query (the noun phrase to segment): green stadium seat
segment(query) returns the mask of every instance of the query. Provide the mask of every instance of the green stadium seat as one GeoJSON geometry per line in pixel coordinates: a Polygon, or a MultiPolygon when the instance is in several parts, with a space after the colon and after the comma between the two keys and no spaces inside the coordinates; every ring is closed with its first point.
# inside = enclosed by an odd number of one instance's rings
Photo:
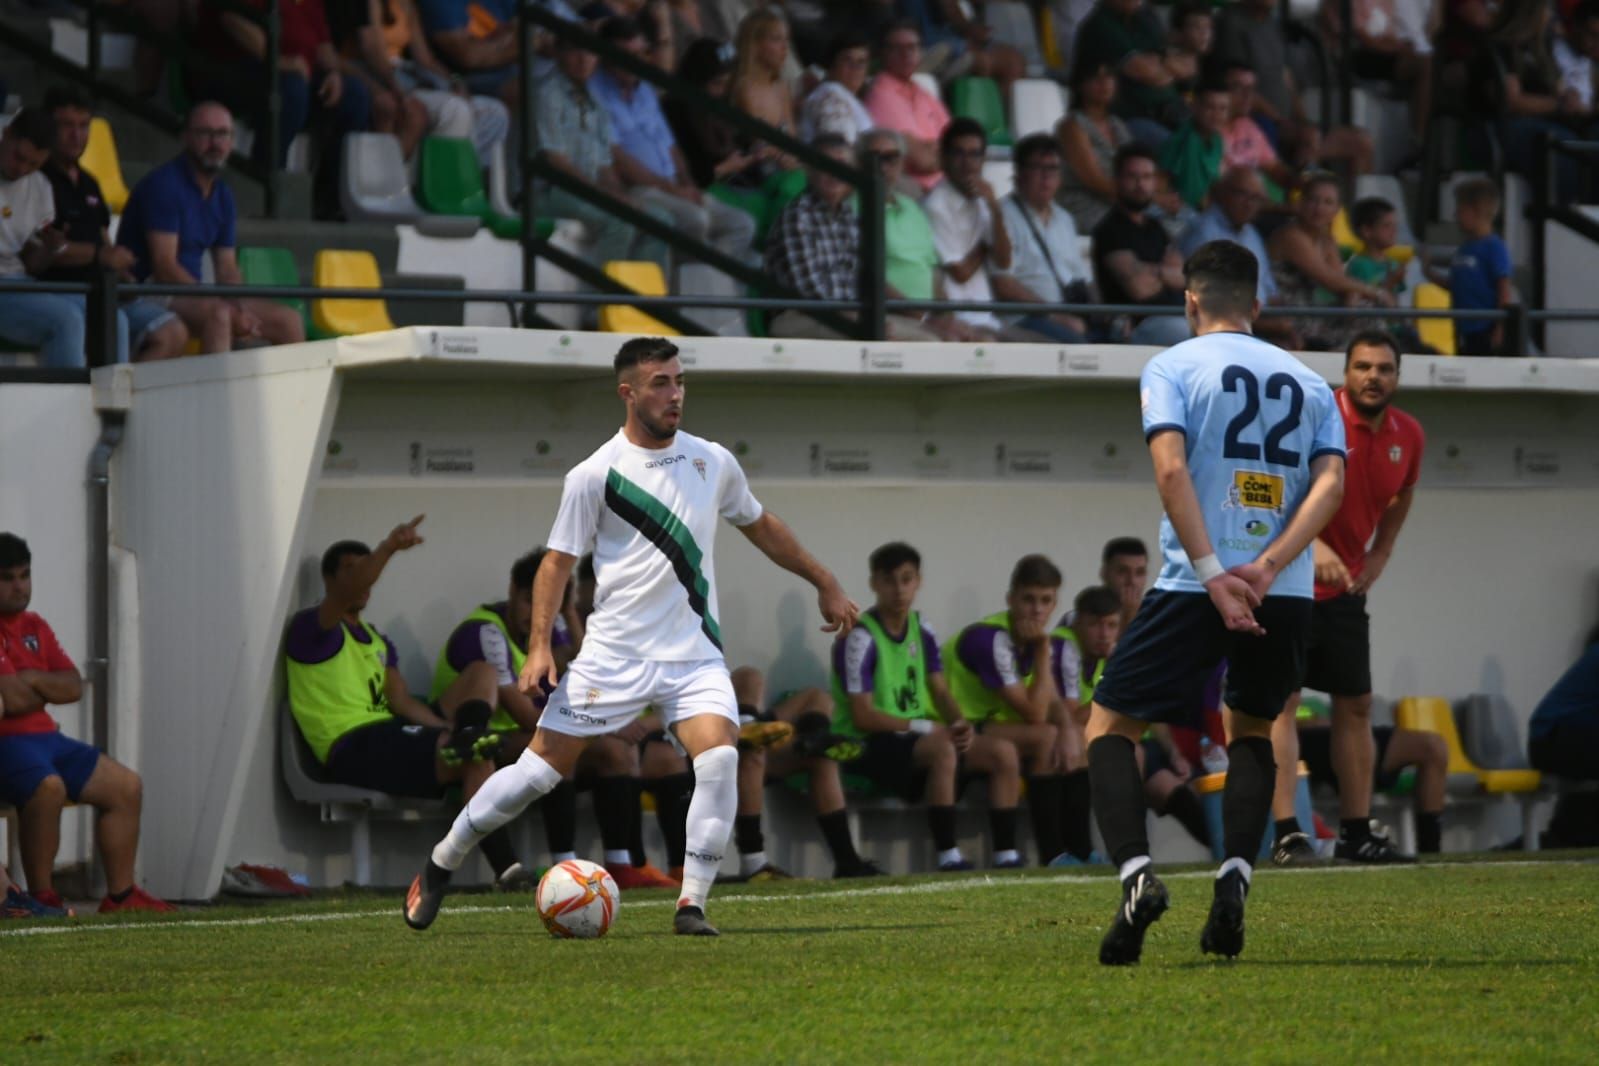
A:
{"type": "MultiPolygon", "coordinates": [[[[240,246],[237,252],[237,259],[244,285],[297,286],[302,283],[292,252],[282,247],[240,246]]],[[[293,309],[299,314],[306,329],[308,337],[312,336],[309,311],[305,300],[297,297],[278,298],[278,302],[293,309]]]]}
{"type": "MultiPolygon", "coordinates": [[[[492,206],[484,181],[480,161],[473,143],[466,139],[428,137],[423,140],[419,152],[418,199],[428,212],[439,215],[464,216],[478,219],[498,237],[516,240],[522,236],[522,219],[518,216],[501,214],[492,206]]],[[[537,219],[536,234],[546,240],[553,231],[554,219],[537,219]]]]}
{"type": "Polygon", "coordinates": [[[1009,148],[1013,143],[998,85],[993,79],[984,77],[962,77],[954,80],[950,87],[952,111],[956,116],[974,119],[985,129],[991,147],[1009,148]]]}

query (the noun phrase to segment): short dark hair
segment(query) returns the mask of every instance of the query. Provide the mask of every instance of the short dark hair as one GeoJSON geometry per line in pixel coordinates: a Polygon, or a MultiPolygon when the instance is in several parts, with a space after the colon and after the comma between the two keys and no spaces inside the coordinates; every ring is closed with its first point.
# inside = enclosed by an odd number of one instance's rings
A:
{"type": "Polygon", "coordinates": [[[1301,185],[1301,196],[1308,194],[1312,189],[1318,186],[1330,186],[1342,199],[1343,188],[1340,179],[1332,172],[1324,170],[1312,171],[1306,176],[1301,185]]]}
{"type": "Polygon", "coordinates": [[[0,532],[0,568],[7,569],[31,564],[31,552],[26,541],[21,537],[9,532],[0,532]]]}
{"type": "Polygon", "coordinates": [[[1068,87],[1071,91],[1071,99],[1074,106],[1079,104],[1082,94],[1082,86],[1088,81],[1105,73],[1116,74],[1115,65],[1103,60],[1079,58],[1072,66],[1068,81],[1068,87]]]}
{"type": "Polygon", "coordinates": [[[1368,346],[1385,346],[1393,353],[1397,369],[1401,359],[1401,353],[1398,343],[1392,334],[1380,329],[1371,328],[1359,331],[1350,340],[1346,348],[1344,366],[1346,371],[1351,363],[1353,352],[1357,347],[1368,346]]]}
{"type": "Polygon", "coordinates": [[[1063,574],[1045,555],[1034,553],[1023,556],[1015,565],[1011,574],[1009,587],[1012,592],[1022,588],[1059,588],[1063,581],[1063,574]]]}
{"type": "Polygon", "coordinates": [[[1090,617],[1104,617],[1119,614],[1121,609],[1120,597],[1116,591],[1106,586],[1091,586],[1079,591],[1074,602],[1074,611],[1079,618],[1090,617]]]}
{"type": "Polygon", "coordinates": [[[662,337],[636,337],[625,342],[620,348],[614,360],[614,370],[618,376],[637,366],[653,363],[665,362],[677,356],[679,351],[676,345],[662,337]]]}
{"type": "Polygon", "coordinates": [[[37,148],[48,151],[54,148],[56,123],[51,113],[41,108],[28,107],[20,110],[6,127],[6,136],[14,136],[31,144],[37,148]]]}
{"type": "Polygon", "coordinates": [[[1062,149],[1055,137],[1048,133],[1034,133],[1023,138],[1013,147],[1013,160],[1017,168],[1031,165],[1038,157],[1050,155],[1058,158],[1062,156],[1062,149]]]}
{"type": "Polygon", "coordinates": [[[861,47],[871,51],[871,42],[866,33],[857,28],[847,28],[834,37],[830,43],[826,56],[826,66],[831,67],[843,52],[861,47]]]}
{"type": "Polygon", "coordinates": [[[1206,0],[1199,2],[1186,2],[1175,5],[1172,9],[1170,17],[1170,25],[1172,29],[1179,30],[1183,27],[1187,20],[1201,15],[1214,18],[1215,13],[1211,4],[1206,0]]]}
{"type": "Polygon", "coordinates": [[[52,116],[57,109],[68,108],[92,113],[93,108],[86,94],[76,86],[65,84],[54,85],[46,94],[43,103],[43,110],[52,116]]]}
{"type": "Polygon", "coordinates": [[[1184,265],[1185,285],[1195,296],[1202,311],[1211,315],[1228,315],[1247,314],[1253,309],[1258,290],[1259,263],[1254,253],[1237,242],[1223,239],[1208,242],[1195,251],[1184,265]]]}
{"type": "Polygon", "coordinates": [[[1108,563],[1113,559],[1120,556],[1139,556],[1147,558],[1149,554],[1146,545],[1140,538],[1129,536],[1114,537],[1107,541],[1102,551],[1102,565],[1108,563]]]}
{"type": "Polygon", "coordinates": [[[850,147],[849,141],[840,133],[829,131],[825,131],[815,135],[810,142],[810,147],[819,152],[826,152],[832,150],[843,149],[847,151],[850,147]]]}
{"type": "Polygon", "coordinates": [[[981,141],[986,150],[988,143],[988,135],[982,125],[970,117],[961,116],[953,119],[944,129],[939,139],[940,154],[948,153],[958,138],[975,137],[981,141]]]}
{"type": "Polygon", "coordinates": [[[635,18],[628,16],[617,16],[604,20],[599,29],[599,36],[602,40],[613,43],[617,43],[648,36],[642,24],[635,18]]]}
{"type": "Polygon", "coordinates": [[[914,547],[904,541],[895,541],[883,545],[872,552],[869,558],[869,571],[872,575],[887,574],[908,563],[914,565],[919,572],[921,565],[921,555],[914,547]]]}
{"type": "Polygon", "coordinates": [[[880,51],[886,49],[889,37],[896,33],[908,31],[915,33],[920,44],[923,40],[923,34],[919,23],[915,20],[907,18],[898,18],[891,21],[884,26],[878,35],[877,46],[880,51]]]}
{"type": "Polygon", "coordinates": [[[1136,159],[1145,159],[1158,167],[1158,161],[1153,151],[1140,142],[1131,142],[1118,149],[1114,157],[1113,168],[1113,177],[1119,177],[1128,163],[1136,159]]]}
{"type": "Polygon", "coordinates": [[[517,590],[531,589],[538,570],[548,549],[541,546],[517,559],[511,569],[510,574],[512,587],[517,590]]]}
{"type": "Polygon", "coordinates": [[[1256,74],[1253,64],[1236,59],[1232,59],[1221,63],[1215,67],[1224,83],[1227,75],[1235,71],[1241,71],[1256,74]]]}
{"type": "Polygon", "coordinates": [[[336,574],[344,557],[348,556],[364,556],[372,554],[370,547],[363,542],[355,540],[341,540],[330,546],[323,554],[320,565],[322,577],[329,578],[336,574]]]}
{"type": "Polygon", "coordinates": [[[1490,178],[1474,178],[1462,182],[1455,187],[1454,197],[1457,204],[1476,207],[1485,207],[1490,206],[1497,209],[1501,202],[1501,195],[1498,187],[1490,178]]]}
{"type": "Polygon", "coordinates": [[[1395,206],[1390,202],[1380,197],[1366,197],[1355,202],[1349,210],[1349,221],[1351,228],[1357,235],[1364,229],[1378,223],[1385,217],[1396,212],[1395,206]]]}

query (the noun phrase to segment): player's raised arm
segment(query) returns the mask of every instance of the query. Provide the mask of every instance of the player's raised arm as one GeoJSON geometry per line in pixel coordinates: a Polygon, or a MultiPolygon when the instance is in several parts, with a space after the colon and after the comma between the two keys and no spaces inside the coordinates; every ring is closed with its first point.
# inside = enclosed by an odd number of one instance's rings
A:
{"type": "Polygon", "coordinates": [[[553,690],[558,680],[551,640],[553,621],[562,604],[577,557],[571,554],[551,549],[546,552],[535,578],[528,653],[517,685],[523,693],[531,696],[553,690]]]}
{"type": "Polygon", "coordinates": [[[825,632],[848,632],[855,624],[860,609],[847,595],[834,574],[824,566],[801,545],[791,528],[771,511],[766,509],[754,522],[738,527],[751,543],[776,564],[807,581],[817,589],[819,610],[825,622],[821,628],[825,632]]]}
{"type": "Polygon", "coordinates": [[[371,552],[361,555],[350,564],[350,579],[330,588],[318,609],[318,620],[323,630],[333,629],[345,614],[365,602],[364,598],[379,579],[389,561],[395,553],[408,550],[425,542],[418,529],[426,516],[419,514],[410,521],[394,528],[371,552]]]}

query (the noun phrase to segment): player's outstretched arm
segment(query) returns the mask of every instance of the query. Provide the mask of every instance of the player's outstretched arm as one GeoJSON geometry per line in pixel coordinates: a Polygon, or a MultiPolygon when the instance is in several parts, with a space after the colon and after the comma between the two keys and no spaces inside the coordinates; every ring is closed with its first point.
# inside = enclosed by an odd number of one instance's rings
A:
{"type": "Polygon", "coordinates": [[[1217,562],[1186,460],[1185,436],[1175,429],[1156,433],[1149,441],[1157,487],[1164,509],[1183,548],[1228,628],[1235,631],[1257,633],[1264,632],[1253,617],[1252,608],[1259,605],[1261,598],[1246,580],[1222,570],[1217,562]]]}
{"type": "Polygon", "coordinates": [[[531,696],[553,690],[558,680],[557,670],[551,646],[552,621],[562,604],[577,557],[551,548],[546,553],[534,580],[533,605],[528,654],[519,678],[518,686],[522,692],[531,696]]]}
{"type": "Polygon", "coordinates": [[[855,625],[860,608],[849,599],[836,577],[801,545],[791,528],[768,509],[753,523],[738,527],[750,542],[777,565],[803,578],[817,589],[819,610],[825,622],[821,631],[847,633],[855,625]]]}
{"type": "Polygon", "coordinates": [[[1232,573],[1244,579],[1258,596],[1263,598],[1278,573],[1303,552],[1337,512],[1343,496],[1345,459],[1342,455],[1324,454],[1311,461],[1311,484],[1304,499],[1280,534],[1255,561],[1233,569],[1232,573]]]}
{"type": "Polygon", "coordinates": [[[323,599],[318,612],[318,620],[323,630],[332,629],[339,621],[376,583],[394,554],[420,545],[425,542],[418,530],[426,515],[417,515],[411,521],[395,527],[369,554],[359,557],[352,565],[352,580],[340,584],[339,589],[343,594],[331,593],[323,599]]]}

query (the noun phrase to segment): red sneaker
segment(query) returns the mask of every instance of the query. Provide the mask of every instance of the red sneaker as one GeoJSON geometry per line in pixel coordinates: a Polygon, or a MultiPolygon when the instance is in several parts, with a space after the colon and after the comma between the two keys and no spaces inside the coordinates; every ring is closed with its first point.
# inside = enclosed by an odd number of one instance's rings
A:
{"type": "Polygon", "coordinates": [[[29,895],[37,902],[47,907],[62,911],[69,917],[76,917],[75,910],[67,905],[59,894],[53,890],[30,891],[29,895]]]}
{"type": "Polygon", "coordinates": [[[623,863],[607,863],[605,867],[621,889],[668,888],[678,887],[678,882],[673,881],[656,868],[650,865],[639,867],[623,863]]]}
{"type": "Polygon", "coordinates": [[[109,895],[102,899],[98,909],[98,913],[130,912],[175,913],[178,909],[167,902],[150,895],[135,884],[130,890],[128,895],[120,902],[112,899],[109,895]]]}

